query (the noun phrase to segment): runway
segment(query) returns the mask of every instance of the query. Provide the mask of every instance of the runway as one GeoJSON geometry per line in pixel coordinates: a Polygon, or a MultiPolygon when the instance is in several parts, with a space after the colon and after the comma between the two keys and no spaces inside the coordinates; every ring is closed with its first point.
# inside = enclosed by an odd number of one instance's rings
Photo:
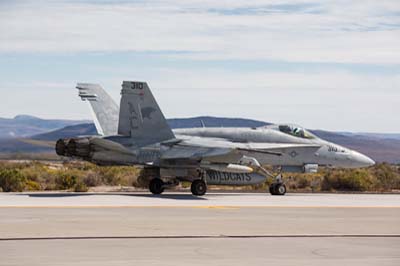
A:
{"type": "Polygon", "coordinates": [[[172,265],[263,265],[269,263],[277,265],[336,265],[340,263],[346,265],[400,265],[400,195],[356,194],[291,194],[281,197],[274,197],[266,194],[238,193],[210,193],[203,197],[196,197],[183,193],[167,193],[160,196],[153,196],[147,193],[86,194],[66,193],[23,193],[9,194],[1,193],[0,198],[0,265],[172,265]]]}

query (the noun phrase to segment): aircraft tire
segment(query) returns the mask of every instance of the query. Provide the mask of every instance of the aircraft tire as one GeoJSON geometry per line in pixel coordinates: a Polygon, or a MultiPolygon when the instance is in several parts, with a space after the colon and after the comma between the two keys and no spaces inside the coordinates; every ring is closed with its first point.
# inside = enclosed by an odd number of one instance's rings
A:
{"type": "Polygon", "coordinates": [[[157,178],[155,178],[151,180],[149,184],[149,189],[151,193],[157,195],[161,194],[164,190],[164,183],[161,179],[157,178]]]}
{"type": "Polygon", "coordinates": [[[269,187],[269,191],[271,195],[274,195],[275,191],[275,184],[271,184],[269,187]]]}
{"type": "Polygon", "coordinates": [[[269,190],[272,196],[273,195],[285,195],[287,190],[285,184],[279,183],[274,183],[276,184],[271,184],[269,188],[269,190]]]}
{"type": "Polygon", "coordinates": [[[205,182],[202,180],[194,180],[191,185],[191,190],[192,194],[197,196],[201,196],[205,194],[207,190],[207,186],[205,182]]]}

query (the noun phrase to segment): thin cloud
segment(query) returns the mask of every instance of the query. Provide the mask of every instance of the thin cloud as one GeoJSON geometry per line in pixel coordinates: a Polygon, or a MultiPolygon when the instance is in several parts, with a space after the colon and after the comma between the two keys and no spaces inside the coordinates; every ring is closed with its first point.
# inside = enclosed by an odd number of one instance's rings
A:
{"type": "Polygon", "coordinates": [[[397,1],[248,1],[242,0],[220,1],[211,0],[119,1],[99,0],[39,1],[0,1],[0,66],[1,116],[11,116],[21,113],[58,118],[90,118],[87,106],[78,99],[74,87],[77,81],[101,83],[118,102],[121,80],[136,79],[148,81],[167,117],[200,115],[237,116],[276,122],[283,121],[295,122],[308,127],[341,130],[399,132],[400,119],[395,114],[400,104],[400,69],[400,6],[397,1]]]}
{"type": "Polygon", "coordinates": [[[121,1],[116,3],[109,1],[80,1],[34,2],[24,1],[18,4],[3,5],[0,11],[0,52],[50,52],[133,51],[138,52],[147,51],[194,52],[184,55],[196,60],[229,59],[266,59],[302,62],[379,63],[396,64],[400,61],[400,16],[384,15],[400,9],[396,1],[389,1],[382,3],[374,1],[348,1],[343,9],[344,2],[297,1],[285,3],[273,1],[266,5],[264,1],[234,1],[213,3],[209,1],[186,1],[182,3],[175,1],[121,1]]]}

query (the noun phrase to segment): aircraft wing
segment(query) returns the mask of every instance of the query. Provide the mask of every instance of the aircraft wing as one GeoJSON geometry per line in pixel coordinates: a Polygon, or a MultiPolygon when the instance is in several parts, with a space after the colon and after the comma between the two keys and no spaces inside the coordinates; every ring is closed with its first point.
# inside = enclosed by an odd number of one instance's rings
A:
{"type": "Polygon", "coordinates": [[[262,153],[271,154],[275,154],[279,156],[285,151],[290,149],[314,151],[316,152],[321,146],[322,145],[314,144],[309,144],[279,143],[251,143],[249,144],[245,144],[244,147],[238,147],[239,152],[240,151],[245,151],[262,153]]]}
{"type": "Polygon", "coordinates": [[[225,156],[236,152],[229,148],[221,148],[205,147],[191,146],[173,145],[175,146],[162,153],[161,159],[165,160],[180,159],[189,159],[191,160],[207,158],[208,157],[225,156]]]}

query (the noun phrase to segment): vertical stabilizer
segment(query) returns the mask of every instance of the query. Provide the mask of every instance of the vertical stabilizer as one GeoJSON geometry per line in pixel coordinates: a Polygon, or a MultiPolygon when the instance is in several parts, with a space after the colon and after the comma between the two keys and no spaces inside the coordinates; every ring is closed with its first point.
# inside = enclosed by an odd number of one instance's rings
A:
{"type": "Polygon", "coordinates": [[[119,112],[117,104],[114,101],[104,90],[100,85],[96,84],[82,83],[78,83],[76,87],[79,91],[79,95],[83,101],[87,101],[89,103],[92,114],[96,128],[99,134],[107,136],[112,135],[116,135],[118,127],[118,114],[119,112]]]}
{"type": "Polygon", "coordinates": [[[123,81],[121,95],[120,113],[119,118],[118,134],[131,137],[137,144],[147,144],[160,142],[175,138],[175,137],[165,118],[153,96],[146,82],[130,81],[123,81]]]}

